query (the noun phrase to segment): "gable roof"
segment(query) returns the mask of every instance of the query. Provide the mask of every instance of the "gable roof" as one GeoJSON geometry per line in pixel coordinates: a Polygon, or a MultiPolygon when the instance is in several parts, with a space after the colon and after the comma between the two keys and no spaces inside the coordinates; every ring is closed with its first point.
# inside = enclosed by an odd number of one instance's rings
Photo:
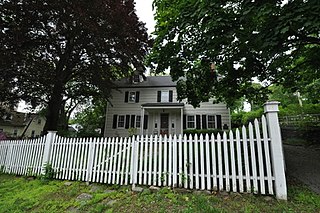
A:
{"type": "Polygon", "coordinates": [[[117,88],[138,88],[157,87],[176,87],[176,82],[173,82],[171,76],[147,76],[145,80],[139,83],[132,83],[127,79],[122,79],[119,81],[118,81],[115,83],[117,88]]]}
{"type": "Polygon", "coordinates": [[[26,126],[28,122],[32,119],[37,119],[35,118],[40,117],[39,114],[35,113],[25,113],[14,111],[12,111],[5,114],[5,116],[1,117],[0,118],[0,126],[7,126],[22,127],[26,126]],[[7,117],[8,119],[5,118],[7,117]]]}

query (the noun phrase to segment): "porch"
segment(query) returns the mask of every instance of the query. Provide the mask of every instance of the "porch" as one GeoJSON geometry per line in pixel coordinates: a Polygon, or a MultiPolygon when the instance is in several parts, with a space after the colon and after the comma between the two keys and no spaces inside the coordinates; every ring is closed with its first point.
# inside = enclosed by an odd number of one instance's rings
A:
{"type": "Polygon", "coordinates": [[[146,118],[148,121],[148,128],[145,128],[146,123],[142,122],[140,130],[140,135],[146,135],[144,134],[153,135],[166,135],[183,134],[183,117],[184,103],[147,103],[141,105],[141,120],[144,121],[146,116],[149,116],[146,118]]]}

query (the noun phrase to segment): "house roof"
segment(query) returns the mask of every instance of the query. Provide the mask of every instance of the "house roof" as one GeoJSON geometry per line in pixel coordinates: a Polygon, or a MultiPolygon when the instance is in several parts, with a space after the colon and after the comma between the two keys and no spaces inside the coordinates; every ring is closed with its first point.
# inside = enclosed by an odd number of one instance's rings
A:
{"type": "Polygon", "coordinates": [[[0,118],[0,126],[8,126],[23,127],[32,119],[36,118],[39,115],[35,113],[25,113],[13,111],[12,111],[1,117],[0,118]]]}
{"type": "Polygon", "coordinates": [[[123,79],[119,81],[116,82],[117,88],[136,88],[155,87],[174,87],[176,86],[176,82],[173,82],[171,76],[147,76],[145,81],[143,81],[139,83],[132,83],[127,79],[123,79]]]}

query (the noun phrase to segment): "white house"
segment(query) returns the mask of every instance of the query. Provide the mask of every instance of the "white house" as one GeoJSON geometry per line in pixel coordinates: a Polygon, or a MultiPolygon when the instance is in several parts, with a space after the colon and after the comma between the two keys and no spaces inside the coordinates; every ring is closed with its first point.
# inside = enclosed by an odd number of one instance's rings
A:
{"type": "Polygon", "coordinates": [[[104,136],[109,137],[118,136],[125,137],[133,133],[147,135],[182,134],[184,129],[219,129],[231,127],[230,115],[230,111],[224,103],[216,104],[209,102],[201,103],[199,108],[194,108],[190,105],[183,102],[177,101],[176,82],[173,82],[170,76],[153,76],[143,77],[140,75],[136,75],[131,78],[116,82],[117,88],[112,91],[112,98],[107,107],[104,136]]]}

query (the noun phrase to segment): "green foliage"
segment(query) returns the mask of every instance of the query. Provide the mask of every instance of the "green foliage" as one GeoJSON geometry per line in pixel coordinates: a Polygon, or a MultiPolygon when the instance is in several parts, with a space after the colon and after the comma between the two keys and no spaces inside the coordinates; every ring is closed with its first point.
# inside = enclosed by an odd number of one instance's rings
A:
{"type": "Polygon", "coordinates": [[[187,136],[192,135],[192,136],[196,135],[200,136],[201,134],[205,136],[207,134],[211,135],[212,134],[217,135],[218,133],[223,134],[224,131],[223,130],[215,129],[185,129],[184,131],[183,129],[183,134],[186,134],[187,136]]]}
{"type": "Polygon", "coordinates": [[[53,164],[47,163],[44,166],[44,174],[41,174],[40,176],[40,180],[44,182],[48,182],[53,180],[54,178],[54,176],[56,173],[53,168],[52,165],[53,164]]]}
{"type": "Polygon", "coordinates": [[[137,134],[137,128],[132,128],[132,127],[128,129],[128,131],[129,137],[133,136],[137,134]]]}
{"type": "Polygon", "coordinates": [[[146,28],[136,15],[133,1],[109,1],[105,0],[79,1],[69,1],[59,0],[53,1],[45,0],[38,2],[31,0],[22,1],[1,1],[0,50],[1,77],[0,84],[0,102],[11,104],[14,100],[23,99],[34,107],[41,105],[47,107],[45,130],[57,130],[62,109],[69,100],[83,100],[89,97],[109,98],[115,80],[130,74],[133,68],[137,69],[143,67],[144,58],[148,50],[149,42],[146,28]]]}
{"type": "Polygon", "coordinates": [[[286,107],[279,106],[279,116],[288,116],[293,115],[310,114],[319,114],[320,112],[320,104],[303,104],[303,106],[301,106],[297,104],[290,104],[286,107]]]}
{"type": "Polygon", "coordinates": [[[267,99],[268,85],[273,84],[282,85],[286,88],[304,93],[305,88],[311,89],[309,93],[314,95],[313,101],[319,100],[319,83],[320,75],[319,68],[320,40],[319,36],[320,26],[320,4],[316,1],[288,1],[284,2],[276,1],[209,1],[187,0],[183,1],[161,0],[154,0],[154,7],[157,8],[155,17],[156,22],[154,47],[148,58],[148,63],[153,66],[153,72],[160,73],[169,68],[173,80],[178,80],[178,99],[182,101],[185,97],[193,106],[198,106],[201,101],[207,101],[209,97],[214,97],[216,102],[225,101],[230,107],[238,100],[245,96],[248,101],[258,103],[267,99]],[[264,83],[262,87],[257,88],[253,82],[253,77],[264,83]],[[211,63],[216,64],[216,69],[211,68],[211,63]]]}
{"type": "Polygon", "coordinates": [[[5,173],[5,166],[1,165],[0,168],[0,175],[5,173]]]}
{"type": "Polygon", "coordinates": [[[241,125],[246,125],[250,122],[254,122],[254,119],[258,118],[262,118],[261,117],[263,113],[264,112],[262,108],[261,108],[254,111],[244,112],[244,111],[237,113],[232,113],[231,117],[232,127],[233,128],[239,128],[243,126],[241,125]]]}
{"type": "MultiPolygon", "coordinates": [[[[147,189],[145,193],[134,193],[126,187],[121,187],[110,193],[105,193],[99,190],[95,192],[90,191],[91,187],[83,183],[74,181],[71,186],[65,186],[63,181],[53,180],[44,185],[39,179],[31,180],[15,176],[2,174],[0,177],[0,191],[1,197],[0,208],[0,212],[71,212],[71,211],[84,212],[185,212],[265,212],[267,208],[268,212],[316,212],[320,207],[320,196],[312,192],[303,186],[289,182],[288,189],[288,202],[282,202],[275,200],[277,199],[266,200],[264,196],[233,193],[225,195],[215,192],[209,194],[198,191],[195,193],[180,193],[167,187],[163,187],[157,192],[151,192],[147,189]],[[92,199],[84,201],[76,198],[83,193],[89,193],[93,196],[92,199]],[[114,201],[112,205],[107,202],[114,201]]],[[[110,186],[105,185],[101,185],[101,188],[110,189],[110,186]]]]}
{"type": "Polygon", "coordinates": [[[98,129],[101,129],[103,134],[105,119],[105,115],[106,111],[105,106],[106,108],[107,102],[104,100],[99,100],[95,102],[89,102],[84,109],[76,114],[75,117],[72,122],[75,124],[78,124],[83,127],[80,130],[77,134],[77,136],[82,137],[95,137],[100,136],[102,135],[94,130],[98,129]]]}

